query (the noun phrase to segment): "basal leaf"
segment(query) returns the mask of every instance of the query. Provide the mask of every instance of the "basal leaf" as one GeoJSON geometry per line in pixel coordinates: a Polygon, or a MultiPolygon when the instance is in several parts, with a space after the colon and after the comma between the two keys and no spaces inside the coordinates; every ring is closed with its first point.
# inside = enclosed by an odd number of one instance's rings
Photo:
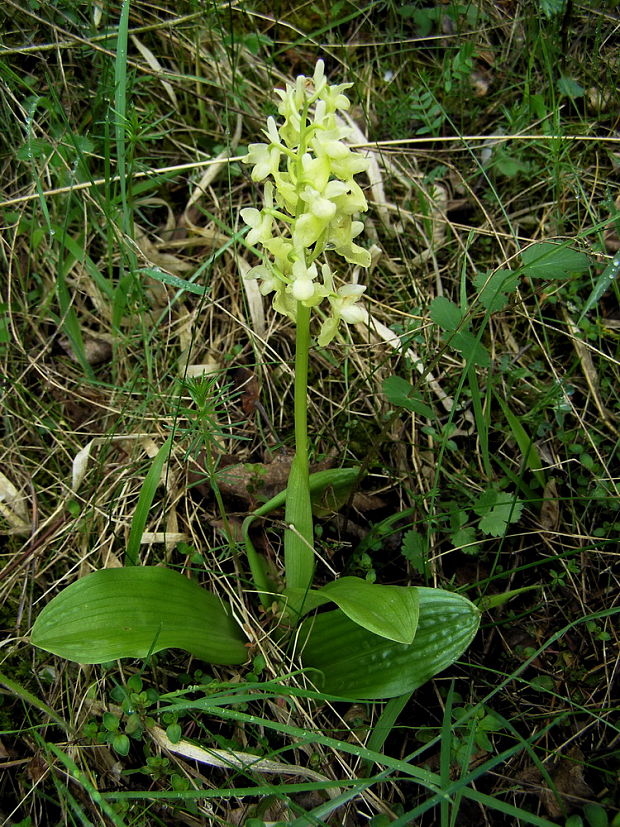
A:
{"type": "Polygon", "coordinates": [[[31,636],[34,645],[67,659],[83,663],[100,663],[124,657],[141,658],[167,648],[182,649],[207,662],[222,664],[241,664],[248,658],[241,629],[232,618],[230,607],[218,598],[177,572],[161,567],[130,567],[97,571],[68,586],[45,607],[35,622],[31,636]]]}
{"type": "Polygon", "coordinates": [[[329,596],[350,619],[360,626],[382,637],[401,643],[411,643],[415,636],[418,623],[419,605],[419,596],[415,588],[374,584],[357,577],[343,577],[324,586],[320,591],[329,596]]]}
{"type": "Polygon", "coordinates": [[[418,621],[418,606],[419,600],[417,590],[412,588],[374,584],[357,577],[343,577],[325,585],[321,589],[308,591],[305,596],[300,592],[287,589],[285,593],[291,600],[293,606],[300,604],[303,597],[303,614],[327,602],[334,602],[350,620],[358,625],[386,639],[403,643],[409,643],[413,641],[418,621]]]}
{"type": "Polygon", "coordinates": [[[389,641],[358,626],[339,609],[306,619],[300,628],[300,655],[303,665],[319,671],[309,674],[315,684],[326,693],[353,699],[376,699],[394,697],[412,691],[449,666],[462,654],[472,641],[479,626],[480,614],[479,609],[463,596],[438,589],[415,587],[419,598],[419,621],[417,631],[412,644],[403,644],[389,641]]]}

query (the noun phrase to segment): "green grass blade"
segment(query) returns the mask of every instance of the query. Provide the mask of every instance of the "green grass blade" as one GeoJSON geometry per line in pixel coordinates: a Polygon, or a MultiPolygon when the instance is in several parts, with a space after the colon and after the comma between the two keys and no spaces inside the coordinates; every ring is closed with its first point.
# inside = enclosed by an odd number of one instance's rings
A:
{"type": "MultiPolygon", "coordinates": [[[[56,291],[61,317],[62,328],[69,340],[76,358],[84,371],[85,375],[94,380],[94,372],[87,359],[80,325],[66,282],[66,275],[76,259],[70,254],[64,261],[60,262],[57,270],[56,291]]],[[[60,238],[60,242],[65,248],[66,234],[63,230],[60,238]]]]}
{"type": "Polygon", "coordinates": [[[55,723],[64,730],[69,733],[70,729],[69,725],[50,707],[38,698],[25,687],[2,672],[0,672],[0,684],[6,687],[15,697],[19,697],[25,702],[38,709],[50,718],[55,723]]]}
{"type": "MultiPolygon", "coordinates": [[[[440,734],[440,757],[439,764],[441,784],[443,788],[447,787],[450,780],[450,774],[452,751],[452,708],[454,693],[454,681],[452,681],[446,698],[443,715],[440,734]]],[[[449,823],[450,802],[443,798],[440,803],[440,817],[441,827],[448,827],[449,823]]]]}
{"type": "Polygon", "coordinates": [[[489,452],[489,413],[488,406],[485,413],[479,384],[477,374],[473,366],[468,363],[467,371],[468,382],[471,394],[473,412],[476,425],[476,430],[480,446],[484,470],[488,477],[492,479],[492,471],[489,452]]]}
{"type": "Polygon", "coordinates": [[[92,783],[84,772],[78,767],[70,756],[53,743],[45,742],[41,739],[37,738],[41,747],[46,751],[50,751],[60,762],[64,767],[67,772],[73,779],[85,792],[95,805],[99,809],[109,818],[114,827],[127,827],[126,823],[119,815],[92,783]]]}
{"type": "MultiPolygon", "coordinates": [[[[390,699],[386,702],[377,722],[374,726],[366,744],[367,748],[376,752],[380,751],[393,729],[399,716],[413,695],[413,691],[390,699]]],[[[363,762],[360,774],[363,776],[369,775],[372,765],[367,762],[363,762]]]]}
{"type": "Polygon", "coordinates": [[[157,489],[160,483],[162,472],[165,464],[168,459],[172,445],[172,436],[170,436],[161,447],[153,460],[143,483],[132,522],[126,550],[126,564],[137,565],[141,540],[152,503],[157,489]]]}
{"type": "Polygon", "coordinates": [[[616,254],[605,268],[598,278],[594,287],[584,306],[584,307],[577,323],[580,324],[589,311],[595,306],[617,278],[620,272],[620,252],[616,254]]]}
{"type": "Polygon", "coordinates": [[[502,399],[500,395],[496,393],[495,397],[505,417],[522,454],[525,467],[529,468],[540,485],[543,489],[545,485],[545,475],[541,468],[542,462],[540,456],[532,439],[527,432],[517,416],[512,412],[506,402],[502,399]]]}
{"type": "Polygon", "coordinates": [[[132,219],[127,196],[126,134],[127,110],[127,58],[130,0],[123,0],[118,28],[114,78],[115,84],[114,106],[115,110],[115,134],[118,172],[122,206],[123,210],[123,230],[129,237],[133,237],[132,226],[132,219]]]}
{"type": "Polygon", "coordinates": [[[212,704],[209,697],[191,700],[173,704],[161,708],[161,712],[172,712],[184,710],[201,710],[218,718],[254,725],[259,725],[292,738],[300,744],[319,744],[371,762],[390,769],[416,781],[429,789],[441,794],[438,774],[403,760],[372,751],[358,744],[339,740],[326,735],[318,730],[313,731],[281,722],[212,704]]]}

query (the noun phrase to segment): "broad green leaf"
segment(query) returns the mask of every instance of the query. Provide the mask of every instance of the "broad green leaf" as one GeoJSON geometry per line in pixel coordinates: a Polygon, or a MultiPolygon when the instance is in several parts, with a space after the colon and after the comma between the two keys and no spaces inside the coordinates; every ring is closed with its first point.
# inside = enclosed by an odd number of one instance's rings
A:
{"type": "Polygon", "coordinates": [[[415,587],[419,598],[419,621],[417,631],[412,644],[403,644],[389,641],[358,626],[339,609],[306,619],[300,629],[300,655],[303,665],[319,671],[308,674],[321,690],[329,694],[352,699],[376,699],[394,697],[412,691],[449,666],[464,652],[474,638],[479,625],[480,611],[464,596],[438,589],[415,587]]]}
{"type": "Polygon", "coordinates": [[[161,567],[131,567],[96,571],[68,586],[45,607],[35,622],[30,641],[38,647],[67,659],[83,663],[100,663],[124,657],[142,658],[167,648],[182,649],[209,663],[226,664],[241,664],[248,658],[241,629],[232,618],[229,605],[177,572],[161,567]]]}
{"type": "Polygon", "coordinates": [[[432,408],[422,401],[420,395],[416,392],[411,384],[401,377],[393,375],[386,378],[383,383],[383,391],[391,404],[404,408],[419,415],[429,419],[436,419],[435,414],[432,408]]]}
{"type": "Polygon", "coordinates": [[[570,276],[586,272],[590,265],[588,256],[584,253],[573,250],[567,246],[548,242],[540,242],[523,249],[521,253],[523,264],[522,270],[528,277],[551,279],[563,279],[570,276]]]}
{"type": "Polygon", "coordinates": [[[295,607],[303,602],[303,614],[327,602],[334,602],[349,619],[358,625],[386,639],[402,643],[411,643],[415,636],[418,620],[418,592],[413,588],[373,584],[358,577],[343,577],[326,585],[319,589],[304,593],[300,590],[286,589],[285,594],[295,607]]]}
{"type": "Polygon", "coordinates": [[[443,296],[439,296],[432,301],[430,307],[430,315],[433,322],[446,331],[453,331],[457,329],[461,323],[463,318],[463,314],[458,306],[443,296]]]}

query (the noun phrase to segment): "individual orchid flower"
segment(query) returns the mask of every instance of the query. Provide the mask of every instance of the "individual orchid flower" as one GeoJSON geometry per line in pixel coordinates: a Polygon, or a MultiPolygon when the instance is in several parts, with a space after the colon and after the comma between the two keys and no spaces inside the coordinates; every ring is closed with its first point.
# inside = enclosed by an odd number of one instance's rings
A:
{"type": "Polygon", "coordinates": [[[343,257],[348,262],[359,266],[366,267],[370,266],[371,258],[369,251],[354,243],[353,238],[360,234],[363,229],[363,222],[352,221],[350,216],[344,215],[339,217],[337,221],[331,222],[327,242],[327,246],[343,257]]]}
{"type": "Polygon", "coordinates": [[[344,321],[348,324],[353,324],[365,321],[368,317],[367,311],[356,303],[365,291],[365,286],[354,284],[346,284],[338,289],[337,293],[328,297],[332,310],[332,315],[325,320],[317,340],[319,345],[323,347],[329,344],[337,333],[340,320],[344,321]]]}
{"type": "Polygon", "coordinates": [[[267,295],[274,291],[279,290],[283,284],[274,272],[264,265],[260,265],[250,269],[244,277],[248,280],[259,280],[259,290],[262,295],[267,295]]]}
{"type": "Polygon", "coordinates": [[[253,143],[249,145],[248,152],[244,159],[245,163],[254,164],[251,176],[254,181],[262,181],[270,175],[274,175],[279,170],[281,152],[283,148],[280,139],[274,117],[269,117],[267,123],[267,128],[264,133],[271,143],[253,143]]]}
{"type": "Polygon", "coordinates": [[[257,242],[264,244],[272,238],[272,227],[274,219],[270,211],[273,209],[273,184],[266,182],[264,190],[264,208],[260,211],[254,208],[245,208],[241,210],[240,214],[245,223],[249,225],[251,229],[247,236],[247,242],[251,245],[257,242]]]}

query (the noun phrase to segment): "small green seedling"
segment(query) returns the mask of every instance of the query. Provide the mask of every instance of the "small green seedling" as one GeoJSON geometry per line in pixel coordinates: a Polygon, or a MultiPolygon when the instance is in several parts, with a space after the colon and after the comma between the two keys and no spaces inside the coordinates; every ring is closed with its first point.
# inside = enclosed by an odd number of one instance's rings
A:
{"type": "MultiPolygon", "coordinates": [[[[320,347],[332,342],[342,322],[350,324],[368,319],[358,301],[366,288],[354,282],[336,287],[335,260],[368,268],[371,254],[354,242],[364,225],[353,217],[368,207],[355,175],[368,169],[369,161],[343,143],[350,133],[337,114],[350,107],[345,91],[351,84],[328,85],[320,60],[311,79],[301,76],[284,91],[279,89],[281,126],[270,116],[265,132],[267,143],[251,144],[245,162],[252,165],[252,180],[264,183],[264,206],[243,209],[240,216],[250,228],[245,241],[249,246],[260,245],[262,262],[246,275],[259,281],[262,295],[272,294],[274,309],[296,322],[294,414],[296,450],[286,490],[253,512],[244,522],[243,531],[251,576],[264,608],[278,604],[282,633],[286,633],[311,681],[322,691],[344,698],[381,699],[408,693],[453,663],[469,646],[479,626],[480,610],[464,596],[439,589],[380,585],[355,577],[343,577],[314,589],[313,512],[324,498],[337,507],[345,501],[358,478],[358,469],[339,469],[310,474],[307,414],[307,391],[312,309],[322,305],[327,311],[317,340],[320,347]],[[285,506],[284,564],[286,584],[278,595],[268,581],[265,564],[252,545],[249,532],[251,523],[285,506]],[[338,608],[316,614],[317,608],[333,603],[338,608]]],[[[209,663],[239,665],[248,660],[248,642],[229,605],[174,570],[152,566],[99,570],[69,586],[47,605],[34,623],[31,642],[43,649],[80,663],[99,663],[122,657],[144,658],[165,648],[180,648],[209,663]]],[[[463,347],[482,349],[473,336],[461,331],[463,347]]],[[[133,562],[140,530],[132,531],[129,562],[133,562]]],[[[407,401],[415,411],[424,403],[408,393],[407,401]]],[[[156,459],[163,464],[172,442],[168,441],[156,459]]],[[[145,480],[151,488],[159,468],[145,480]]],[[[451,308],[434,307],[440,313],[451,308]]]]}

